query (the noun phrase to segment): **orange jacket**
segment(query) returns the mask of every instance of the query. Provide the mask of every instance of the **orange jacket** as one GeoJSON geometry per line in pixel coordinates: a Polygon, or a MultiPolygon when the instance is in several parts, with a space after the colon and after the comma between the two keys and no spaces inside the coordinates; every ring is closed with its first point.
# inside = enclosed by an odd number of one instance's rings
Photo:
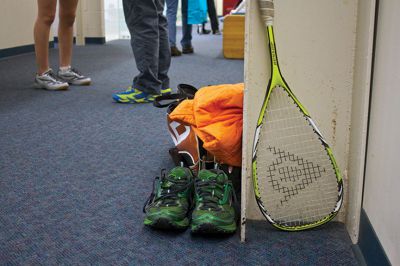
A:
{"type": "Polygon", "coordinates": [[[203,147],[208,151],[213,154],[220,163],[225,163],[234,166],[241,166],[242,136],[242,129],[243,95],[244,83],[237,84],[227,84],[204,87],[197,92],[193,100],[185,100],[176,107],[170,115],[171,119],[191,126],[199,138],[204,142],[203,147]]]}

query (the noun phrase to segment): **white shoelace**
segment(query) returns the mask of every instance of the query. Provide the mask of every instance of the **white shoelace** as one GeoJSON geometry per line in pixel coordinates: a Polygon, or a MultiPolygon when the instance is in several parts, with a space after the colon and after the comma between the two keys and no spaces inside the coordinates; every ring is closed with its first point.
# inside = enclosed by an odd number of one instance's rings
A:
{"type": "Polygon", "coordinates": [[[53,72],[50,70],[49,70],[41,75],[38,76],[40,77],[44,77],[48,78],[51,83],[56,84],[62,84],[63,82],[57,79],[53,72]]]}

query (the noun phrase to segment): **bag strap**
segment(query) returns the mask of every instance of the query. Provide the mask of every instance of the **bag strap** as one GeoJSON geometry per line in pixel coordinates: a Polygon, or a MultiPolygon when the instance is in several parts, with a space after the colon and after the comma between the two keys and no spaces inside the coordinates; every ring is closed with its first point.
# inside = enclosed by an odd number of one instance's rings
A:
{"type": "Polygon", "coordinates": [[[198,90],[198,89],[191,85],[187,84],[180,84],[177,86],[178,92],[179,93],[185,95],[186,95],[187,98],[192,99],[193,99],[195,95],[198,90]]]}
{"type": "Polygon", "coordinates": [[[171,94],[158,96],[154,99],[153,104],[155,107],[160,108],[164,108],[170,106],[171,104],[178,103],[186,99],[185,95],[183,95],[179,93],[173,93],[175,94],[171,94]],[[167,103],[162,103],[162,102],[166,102],[167,103]]]}
{"type": "Polygon", "coordinates": [[[163,108],[167,107],[171,105],[176,105],[182,101],[186,99],[193,99],[196,92],[197,92],[197,88],[191,85],[187,84],[180,84],[178,86],[177,85],[178,93],[169,94],[165,95],[157,96],[154,100],[153,105],[158,108],[163,108]],[[166,102],[164,103],[161,102],[166,102]]]}

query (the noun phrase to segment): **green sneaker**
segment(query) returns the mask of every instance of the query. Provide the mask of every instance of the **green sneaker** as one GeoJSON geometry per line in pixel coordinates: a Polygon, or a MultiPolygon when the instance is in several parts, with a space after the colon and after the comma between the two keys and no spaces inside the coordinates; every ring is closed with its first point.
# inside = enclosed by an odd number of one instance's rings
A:
{"type": "Polygon", "coordinates": [[[235,208],[237,203],[237,201],[233,186],[231,182],[223,171],[218,169],[219,170],[200,170],[197,178],[195,182],[195,207],[192,216],[191,229],[193,233],[232,233],[236,231],[237,225],[237,212],[235,208]]]}
{"type": "Polygon", "coordinates": [[[174,167],[168,174],[166,177],[164,169],[161,173],[161,177],[156,177],[154,184],[153,190],[143,209],[146,214],[143,224],[153,227],[164,229],[186,229],[189,225],[188,214],[191,208],[191,202],[193,190],[193,176],[189,168],[183,167],[174,167]]]}

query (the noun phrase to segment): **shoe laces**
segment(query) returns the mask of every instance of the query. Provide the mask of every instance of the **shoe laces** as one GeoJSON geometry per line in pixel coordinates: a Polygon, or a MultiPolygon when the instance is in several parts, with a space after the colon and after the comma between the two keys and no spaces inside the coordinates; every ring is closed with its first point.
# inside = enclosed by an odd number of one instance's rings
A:
{"type": "Polygon", "coordinates": [[[75,68],[71,67],[69,70],[70,72],[76,76],[81,77],[83,77],[82,73],[78,70],[75,68]]]}
{"type": "Polygon", "coordinates": [[[190,188],[193,184],[193,182],[188,182],[187,178],[181,178],[183,179],[176,178],[176,176],[172,174],[166,175],[166,170],[162,168],[161,173],[161,177],[156,177],[153,183],[153,189],[151,194],[144,206],[143,211],[145,212],[147,206],[154,203],[158,203],[160,207],[161,206],[167,206],[165,207],[173,206],[178,206],[177,200],[179,199],[179,193],[183,192],[190,188]],[[160,185],[160,194],[157,196],[155,192],[156,188],[156,185],[159,181],[160,185]]]}
{"type": "Polygon", "coordinates": [[[64,83],[58,79],[56,75],[55,75],[51,69],[41,75],[42,76],[46,76],[49,80],[50,78],[50,82],[54,84],[59,84],[64,83]]]}
{"type": "MultiPolygon", "coordinates": [[[[198,178],[195,182],[195,192],[198,197],[198,199],[202,204],[199,209],[206,210],[220,210],[220,201],[223,199],[225,190],[227,186],[231,186],[230,181],[219,182],[217,177],[225,175],[223,173],[218,173],[213,179],[203,180],[198,178]]],[[[233,190],[231,190],[233,193],[234,194],[233,190]]],[[[237,197],[234,195],[235,198],[237,197]]]]}

